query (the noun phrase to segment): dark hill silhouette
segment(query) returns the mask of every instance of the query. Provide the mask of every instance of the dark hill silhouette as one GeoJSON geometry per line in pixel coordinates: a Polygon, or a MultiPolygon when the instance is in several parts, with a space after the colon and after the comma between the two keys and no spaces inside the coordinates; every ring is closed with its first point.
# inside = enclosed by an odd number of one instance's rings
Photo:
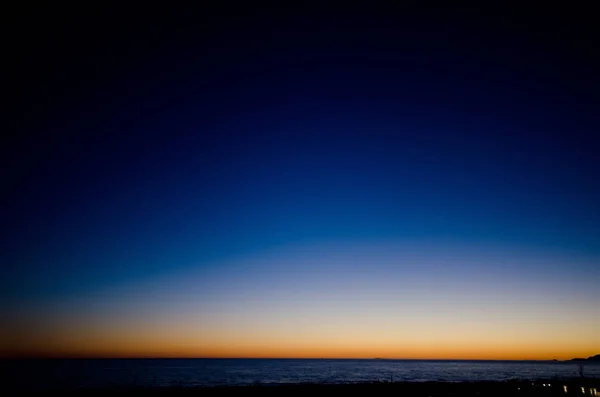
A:
{"type": "Polygon", "coordinates": [[[598,355],[591,356],[587,358],[574,358],[569,361],[600,361],[600,354],[596,354],[598,355]]]}

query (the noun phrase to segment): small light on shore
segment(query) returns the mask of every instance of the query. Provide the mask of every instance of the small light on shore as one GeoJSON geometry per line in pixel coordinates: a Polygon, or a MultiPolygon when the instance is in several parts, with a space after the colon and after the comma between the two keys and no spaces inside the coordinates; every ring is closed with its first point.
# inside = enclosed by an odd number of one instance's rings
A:
{"type": "Polygon", "coordinates": [[[565,385],[563,385],[564,392],[566,395],[567,391],[567,386],[565,385]]]}

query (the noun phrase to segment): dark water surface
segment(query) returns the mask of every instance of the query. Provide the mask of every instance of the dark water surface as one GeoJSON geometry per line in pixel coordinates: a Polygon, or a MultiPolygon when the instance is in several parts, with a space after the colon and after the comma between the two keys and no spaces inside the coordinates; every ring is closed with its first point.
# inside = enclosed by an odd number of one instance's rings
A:
{"type": "MultiPolygon", "coordinates": [[[[6,361],[2,363],[5,387],[15,387],[26,390],[39,389],[103,387],[126,385],[155,386],[197,386],[296,383],[333,383],[387,381],[461,381],[533,379],[580,376],[578,363],[543,361],[451,361],[407,360],[345,360],[323,359],[57,359],[53,360],[30,360],[6,361]]],[[[585,376],[600,378],[600,363],[585,363],[585,376]]]]}

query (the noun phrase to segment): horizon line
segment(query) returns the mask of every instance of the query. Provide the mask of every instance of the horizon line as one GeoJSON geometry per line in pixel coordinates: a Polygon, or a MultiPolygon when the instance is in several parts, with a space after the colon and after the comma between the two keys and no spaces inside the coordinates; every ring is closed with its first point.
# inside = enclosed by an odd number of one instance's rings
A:
{"type": "Polygon", "coordinates": [[[188,359],[192,360],[196,359],[233,360],[330,360],[385,360],[408,361],[553,361],[566,362],[574,360],[575,358],[568,359],[530,358],[508,358],[504,359],[496,358],[419,358],[393,357],[300,357],[282,357],[278,356],[268,357],[226,357],[204,356],[194,356],[190,357],[182,356],[107,356],[68,355],[17,355],[13,356],[0,356],[0,360],[27,359],[181,359],[188,359]]]}

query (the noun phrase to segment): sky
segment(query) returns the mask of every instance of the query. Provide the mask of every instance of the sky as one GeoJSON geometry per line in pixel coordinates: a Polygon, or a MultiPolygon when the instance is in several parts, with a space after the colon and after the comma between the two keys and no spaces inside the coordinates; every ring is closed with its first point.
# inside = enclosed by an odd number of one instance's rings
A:
{"type": "Polygon", "coordinates": [[[600,219],[598,81],[600,37],[588,10],[555,9],[331,8],[260,8],[256,4],[226,3],[201,10],[166,9],[124,10],[42,9],[14,14],[8,31],[21,40],[9,46],[10,133],[2,139],[3,229],[1,245],[0,355],[48,357],[296,357],[458,359],[566,359],[600,354],[600,219]]]}

